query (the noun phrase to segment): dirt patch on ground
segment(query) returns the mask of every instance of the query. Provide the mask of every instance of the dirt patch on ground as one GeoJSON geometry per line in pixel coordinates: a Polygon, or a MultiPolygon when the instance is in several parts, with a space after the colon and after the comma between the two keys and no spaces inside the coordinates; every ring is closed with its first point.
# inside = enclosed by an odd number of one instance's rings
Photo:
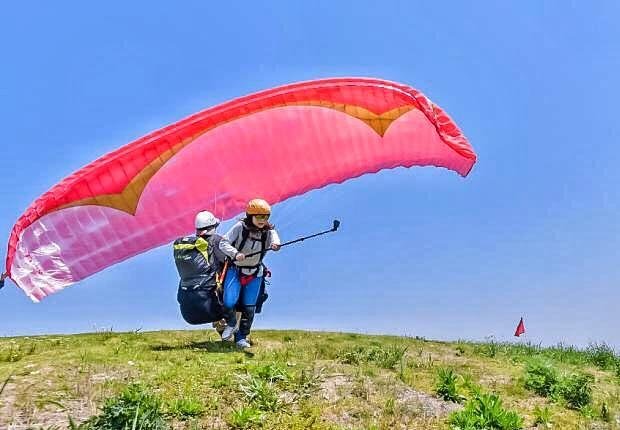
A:
{"type": "Polygon", "coordinates": [[[51,367],[44,367],[38,368],[29,365],[24,367],[29,371],[11,377],[0,397],[0,429],[15,430],[23,430],[31,428],[46,428],[54,426],[65,428],[69,421],[69,415],[77,424],[97,413],[96,398],[100,393],[98,388],[104,383],[115,380],[123,380],[128,378],[129,372],[117,370],[97,373],[73,371],[68,379],[69,383],[62,388],[53,382],[56,370],[51,367]]]}
{"type": "MultiPolygon", "coordinates": [[[[29,392],[40,392],[43,388],[51,385],[51,381],[44,381],[37,383],[27,376],[13,376],[2,393],[0,400],[0,428],[10,430],[25,430],[30,428],[47,427],[55,425],[61,428],[67,427],[69,414],[77,422],[84,420],[94,413],[95,406],[86,399],[62,399],[62,393],[50,392],[48,401],[36,400],[34,395],[28,395],[25,401],[22,397],[29,392]]],[[[30,374],[37,375],[48,373],[52,369],[39,369],[30,374]]]]}
{"type": "Polygon", "coordinates": [[[322,398],[330,403],[334,403],[346,396],[351,394],[351,392],[353,385],[353,381],[351,376],[343,374],[334,374],[330,375],[326,375],[320,385],[320,394],[322,398]]]}
{"type": "Polygon", "coordinates": [[[399,387],[395,398],[398,405],[402,408],[409,411],[411,415],[417,415],[426,418],[437,418],[444,417],[453,412],[462,409],[462,405],[442,400],[428,394],[417,391],[407,387],[399,387]]]}
{"type": "Polygon", "coordinates": [[[252,346],[268,351],[271,350],[275,350],[283,348],[285,346],[282,342],[278,341],[267,340],[265,339],[257,338],[255,339],[251,339],[252,343],[252,346]]]}
{"type": "Polygon", "coordinates": [[[0,425],[6,425],[7,430],[25,430],[35,428],[46,428],[54,426],[58,426],[58,428],[64,428],[68,425],[69,415],[76,422],[81,422],[87,419],[95,412],[95,406],[84,400],[70,400],[62,403],[63,408],[59,405],[44,405],[40,407],[36,406],[32,408],[19,409],[6,418],[10,420],[3,424],[0,419],[0,425]]]}
{"type": "Polygon", "coordinates": [[[417,391],[407,386],[387,373],[379,377],[356,377],[345,374],[330,374],[324,376],[319,391],[321,399],[327,402],[322,417],[327,421],[345,427],[355,427],[363,424],[364,419],[382,423],[386,425],[392,420],[393,428],[434,428],[434,425],[452,412],[461,409],[461,405],[444,401],[428,394],[417,391]],[[416,427],[418,424],[427,426],[416,427]]]}
{"type": "Polygon", "coordinates": [[[499,386],[504,386],[512,384],[512,378],[510,375],[500,374],[493,374],[489,373],[481,376],[479,383],[483,385],[488,386],[493,389],[495,389],[499,386]]]}

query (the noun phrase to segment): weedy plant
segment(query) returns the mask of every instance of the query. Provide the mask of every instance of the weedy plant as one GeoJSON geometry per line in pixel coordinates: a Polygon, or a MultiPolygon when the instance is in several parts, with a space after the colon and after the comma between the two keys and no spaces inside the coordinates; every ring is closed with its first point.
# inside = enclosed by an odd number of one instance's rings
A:
{"type": "Polygon", "coordinates": [[[79,430],[132,430],[136,429],[145,430],[167,430],[169,427],[164,418],[160,399],[155,395],[145,386],[138,384],[131,384],[124,389],[118,396],[108,399],[103,405],[101,414],[91,418],[79,426],[79,430]]]}
{"type": "Polygon", "coordinates": [[[496,430],[518,430],[523,428],[523,419],[516,412],[507,410],[503,407],[502,401],[497,394],[478,393],[466,403],[464,409],[450,415],[449,422],[454,430],[473,430],[477,429],[496,430]]]}
{"type": "Polygon", "coordinates": [[[234,429],[241,430],[249,429],[256,426],[260,425],[262,421],[264,416],[262,412],[256,408],[251,406],[238,409],[232,411],[228,417],[227,420],[228,425],[234,429]]]}
{"type": "Polygon", "coordinates": [[[251,369],[250,372],[253,375],[261,379],[271,383],[283,382],[289,380],[290,376],[286,369],[279,365],[274,363],[271,363],[266,365],[256,367],[251,369]]]}
{"type": "Polygon", "coordinates": [[[218,375],[217,376],[211,383],[211,388],[215,389],[219,389],[232,387],[236,385],[235,381],[231,374],[225,373],[218,375]]]}
{"type": "Polygon", "coordinates": [[[482,392],[482,388],[475,382],[473,377],[471,374],[467,373],[462,375],[461,374],[462,382],[462,387],[465,389],[472,395],[480,394],[482,392]]]}
{"type": "Polygon", "coordinates": [[[310,397],[312,393],[316,392],[319,388],[320,382],[321,382],[323,369],[303,369],[297,374],[288,380],[288,389],[292,391],[296,396],[296,400],[305,399],[310,397]]]}
{"type": "Polygon", "coordinates": [[[559,376],[558,372],[554,367],[547,363],[539,361],[532,361],[527,364],[525,371],[524,382],[525,388],[545,397],[551,397],[553,400],[564,403],[570,409],[580,410],[591,403],[592,397],[592,385],[594,381],[593,376],[585,373],[573,374],[565,376],[559,376]]]}
{"type": "Polygon", "coordinates": [[[168,414],[176,417],[182,420],[186,420],[193,417],[197,417],[203,415],[205,412],[205,407],[198,399],[191,397],[186,397],[188,398],[177,399],[170,404],[168,408],[168,414]]]}
{"type": "Polygon", "coordinates": [[[33,341],[25,344],[10,343],[9,347],[7,350],[0,352],[0,362],[7,362],[12,363],[17,362],[27,356],[34,354],[36,350],[36,345],[33,341]]]}
{"type": "Polygon", "coordinates": [[[240,376],[240,389],[242,392],[251,403],[260,410],[265,411],[275,412],[281,409],[283,405],[278,396],[273,384],[258,378],[249,375],[247,376],[240,376]]]}
{"type": "Polygon", "coordinates": [[[609,369],[613,369],[618,359],[617,355],[612,347],[605,343],[591,343],[585,350],[586,355],[589,362],[604,370],[609,369]]]}
{"type": "Polygon", "coordinates": [[[487,340],[483,343],[477,344],[474,347],[474,352],[481,355],[491,358],[495,358],[500,351],[500,347],[506,349],[507,345],[502,345],[502,343],[498,342],[491,336],[484,339],[487,340]]]}
{"type": "Polygon", "coordinates": [[[384,414],[391,416],[395,414],[396,412],[396,401],[394,397],[388,397],[385,402],[384,405],[383,410],[384,414]]]}
{"type": "Polygon", "coordinates": [[[457,386],[458,375],[452,369],[446,368],[439,368],[436,375],[435,390],[438,396],[447,401],[460,403],[466,398],[459,394],[457,386]]]}
{"type": "Polygon", "coordinates": [[[548,363],[540,361],[531,361],[526,365],[525,374],[525,387],[539,395],[547,397],[551,395],[559,379],[557,370],[548,363]]]}
{"type": "Polygon", "coordinates": [[[407,350],[407,346],[389,345],[385,347],[375,346],[364,347],[366,346],[357,346],[338,352],[338,359],[343,363],[356,365],[364,363],[373,363],[385,369],[391,369],[401,362],[407,350]]]}
{"type": "Polygon", "coordinates": [[[591,405],[584,405],[578,410],[580,415],[585,418],[592,419],[596,418],[598,416],[597,415],[594,409],[591,405]]]}
{"type": "Polygon", "coordinates": [[[546,406],[542,408],[540,406],[536,406],[533,411],[534,415],[534,426],[541,426],[544,428],[552,428],[553,423],[550,409],[546,406]]]}

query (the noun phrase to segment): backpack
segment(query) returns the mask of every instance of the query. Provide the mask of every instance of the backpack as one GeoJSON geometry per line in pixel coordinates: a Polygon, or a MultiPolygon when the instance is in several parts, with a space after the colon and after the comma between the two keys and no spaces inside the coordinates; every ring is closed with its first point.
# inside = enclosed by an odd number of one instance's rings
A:
{"type": "Polygon", "coordinates": [[[173,246],[175,263],[180,277],[179,287],[177,297],[183,318],[190,324],[202,324],[219,320],[223,317],[223,309],[221,291],[216,288],[216,277],[227,257],[219,249],[220,236],[215,234],[207,238],[191,236],[177,239],[173,246]]]}

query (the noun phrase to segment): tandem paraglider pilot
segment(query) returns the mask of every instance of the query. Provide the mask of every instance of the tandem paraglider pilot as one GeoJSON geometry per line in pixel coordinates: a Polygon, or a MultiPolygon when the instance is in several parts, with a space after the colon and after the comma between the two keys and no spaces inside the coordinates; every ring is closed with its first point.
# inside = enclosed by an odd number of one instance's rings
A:
{"type": "Polygon", "coordinates": [[[221,236],[215,233],[220,221],[211,212],[201,211],[196,215],[195,220],[196,235],[184,237],[176,240],[173,246],[175,263],[180,277],[177,299],[183,319],[190,324],[204,324],[222,319],[224,315],[221,300],[221,287],[218,288],[218,277],[225,263],[227,256],[220,251],[221,236]]]}
{"type": "Polygon", "coordinates": [[[267,202],[261,199],[253,199],[247,205],[245,218],[236,223],[223,237],[216,233],[220,220],[208,211],[202,211],[197,214],[195,220],[196,235],[184,237],[176,240],[173,245],[175,262],[180,278],[177,298],[183,318],[190,324],[203,324],[213,322],[224,341],[234,341],[242,349],[250,346],[248,339],[255,314],[261,311],[262,305],[268,296],[265,290],[265,276],[269,273],[263,263],[263,258],[268,250],[276,251],[280,249],[280,239],[273,225],[269,223],[271,208],[267,202]]]}

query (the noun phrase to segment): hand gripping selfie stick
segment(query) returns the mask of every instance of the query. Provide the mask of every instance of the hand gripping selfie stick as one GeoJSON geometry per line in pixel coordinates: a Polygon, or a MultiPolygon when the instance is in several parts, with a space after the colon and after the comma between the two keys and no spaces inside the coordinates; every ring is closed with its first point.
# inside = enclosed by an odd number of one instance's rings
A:
{"type": "MultiPolygon", "coordinates": [[[[295,243],[302,242],[306,240],[337,231],[340,225],[340,220],[334,220],[332,228],[321,232],[306,236],[293,240],[283,243],[279,246],[282,247],[287,246],[295,243]]],[[[256,255],[261,254],[261,251],[256,252],[245,255],[246,258],[256,255]]],[[[265,252],[272,250],[270,249],[266,249],[265,252]]]]}

